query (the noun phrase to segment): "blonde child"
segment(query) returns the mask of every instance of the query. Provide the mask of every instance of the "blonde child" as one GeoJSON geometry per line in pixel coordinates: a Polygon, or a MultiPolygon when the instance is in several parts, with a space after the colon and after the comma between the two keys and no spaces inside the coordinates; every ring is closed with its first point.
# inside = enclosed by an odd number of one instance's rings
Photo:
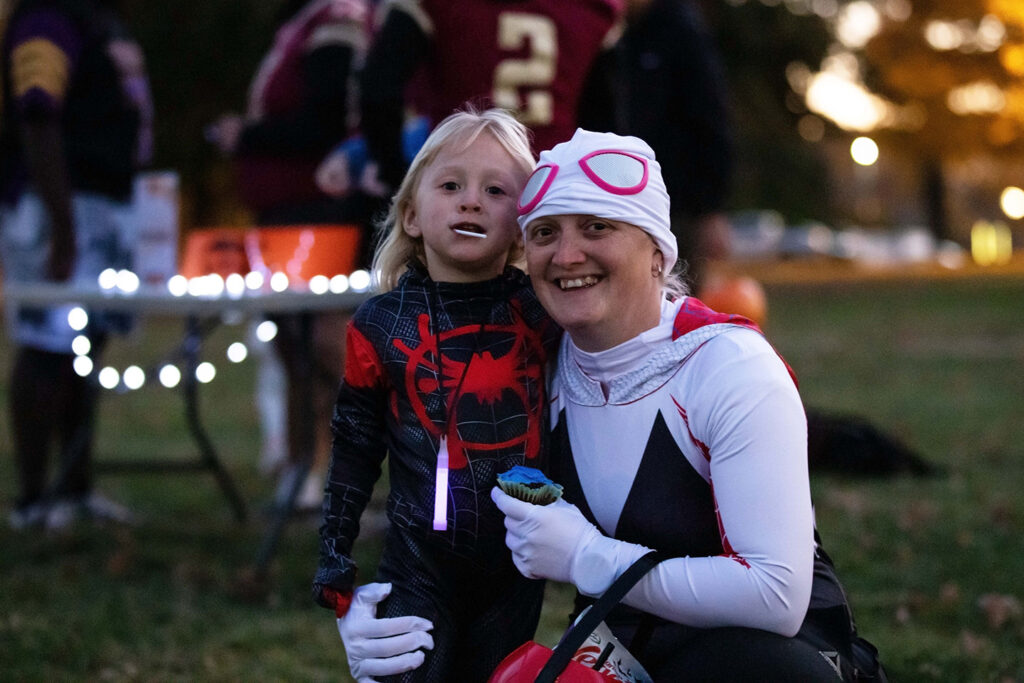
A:
{"type": "Polygon", "coordinates": [[[516,220],[518,195],[534,163],[526,129],[503,110],[461,111],[442,121],[424,143],[396,194],[382,228],[386,233],[373,262],[383,293],[360,306],[348,328],[345,375],[332,420],[334,443],[326,490],[315,598],[319,604],[334,609],[348,649],[360,648],[352,675],[361,681],[374,674],[375,656],[386,657],[389,643],[407,658],[409,671],[392,681],[485,681],[504,656],[533,635],[541,608],[544,584],[521,577],[505,549],[503,518],[488,496],[498,473],[518,464],[540,465],[544,424],[544,362],[557,343],[558,331],[540,306],[524,273],[512,265],[521,257],[521,239],[516,220]],[[356,565],[351,554],[362,514],[387,455],[389,464],[388,528],[375,582],[355,589],[356,565]],[[380,639],[376,625],[387,623],[397,639],[380,639]],[[413,651],[418,644],[430,652],[413,651]]]}

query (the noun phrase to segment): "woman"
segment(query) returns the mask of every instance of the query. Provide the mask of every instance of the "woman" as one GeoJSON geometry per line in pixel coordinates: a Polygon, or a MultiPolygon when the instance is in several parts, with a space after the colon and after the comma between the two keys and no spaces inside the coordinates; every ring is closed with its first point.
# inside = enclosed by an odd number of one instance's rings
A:
{"type": "Polygon", "coordinates": [[[565,487],[564,502],[539,507],[510,498],[495,487],[491,496],[506,515],[507,544],[524,576],[571,582],[578,588],[577,612],[651,547],[668,557],[637,584],[605,622],[657,681],[770,681],[885,680],[872,646],[858,637],[844,595],[829,560],[816,542],[806,462],[806,421],[796,386],[788,368],[749,320],[713,312],[684,293],[672,269],[678,250],[669,228],[669,201],[653,151],[637,138],[578,131],[572,140],[544,152],[520,199],[520,225],[524,230],[527,263],[538,297],[554,320],[566,329],[549,392],[553,433],[550,476],[565,487]]]}
{"type": "Polygon", "coordinates": [[[828,559],[816,544],[807,470],[805,416],[790,370],[749,320],[712,312],[692,297],[681,296],[677,278],[669,273],[677,255],[669,223],[669,202],[654,153],[641,139],[580,131],[571,140],[544,153],[519,202],[528,266],[538,297],[551,316],[566,330],[550,389],[553,444],[551,477],[563,484],[567,503],[539,507],[510,498],[495,487],[491,495],[506,515],[507,543],[523,575],[571,582],[579,589],[578,610],[603,591],[640,556],[655,548],[668,558],[642,579],[606,621],[656,680],[857,680],[858,675],[878,674],[873,647],[857,639],[845,598],[828,559]]]}

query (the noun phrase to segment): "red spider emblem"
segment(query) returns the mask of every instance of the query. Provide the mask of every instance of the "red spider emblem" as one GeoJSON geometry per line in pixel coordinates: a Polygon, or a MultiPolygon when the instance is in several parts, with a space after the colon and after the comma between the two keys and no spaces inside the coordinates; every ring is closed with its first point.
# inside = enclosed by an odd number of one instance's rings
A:
{"type": "MultiPolygon", "coordinates": [[[[448,423],[453,427],[447,435],[451,469],[462,469],[467,463],[466,451],[492,451],[524,444],[525,458],[532,459],[538,455],[540,444],[541,412],[543,408],[543,364],[544,353],[539,336],[518,316],[510,324],[470,325],[460,327],[435,335],[430,331],[430,317],[423,313],[418,319],[419,344],[414,349],[399,339],[394,340],[395,347],[408,356],[405,375],[406,390],[420,423],[431,435],[440,438],[443,430],[427,414],[423,398],[440,391],[450,413],[448,423]],[[500,403],[508,406],[495,412],[508,415],[517,410],[526,416],[527,427],[523,433],[502,441],[486,442],[464,440],[459,432],[460,412],[476,407],[466,402],[466,397],[474,397],[477,406],[493,406],[500,403]],[[507,351],[496,358],[490,350],[474,351],[472,357],[463,362],[439,354],[437,346],[464,336],[477,348],[487,348],[487,338],[494,335],[503,340],[512,339],[507,351]],[[527,387],[533,382],[539,389],[535,398],[531,400],[527,387]]],[[[489,411],[481,411],[481,415],[491,415],[489,411]]]]}

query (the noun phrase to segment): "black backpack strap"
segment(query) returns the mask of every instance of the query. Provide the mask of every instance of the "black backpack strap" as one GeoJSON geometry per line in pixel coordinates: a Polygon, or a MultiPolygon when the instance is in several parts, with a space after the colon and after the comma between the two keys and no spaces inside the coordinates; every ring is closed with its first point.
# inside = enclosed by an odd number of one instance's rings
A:
{"type": "Polygon", "coordinates": [[[554,650],[548,661],[535,679],[535,683],[553,683],[557,677],[565,668],[578,649],[600,623],[642,577],[663,559],[657,551],[651,551],[634,562],[582,616],[565,634],[554,650]]]}

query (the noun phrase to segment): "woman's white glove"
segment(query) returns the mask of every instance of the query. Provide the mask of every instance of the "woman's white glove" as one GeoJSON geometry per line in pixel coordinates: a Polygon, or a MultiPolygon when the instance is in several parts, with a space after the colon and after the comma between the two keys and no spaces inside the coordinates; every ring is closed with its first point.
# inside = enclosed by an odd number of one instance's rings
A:
{"type": "Polygon", "coordinates": [[[376,605],[389,595],[392,587],[390,583],[371,583],[355,588],[348,612],[337,620],[338,630],[343,642],[351,674],[358,683],[373,683],[373,676],[385,676],[403,673],[418,668],[426,657],[422,649],[432,650],[434,643],[429,631],[434,627],[429,620],[416,616],[409,616],[380,619],[376,618],[376,605]]]}
{"type": "Polygon", "coordinates": [[[592,596],[602,594],[619,575],[648,550],[644,547],[609,538],[601,534],[595,526],[585,519],[577,507],[561,499],[547,505],[536,505],[515,499],[494,486],[490,497],[505,515],[506,545],[512,552],[515,566],[527,578],[544,578],[574,584],[581,593],[592,596]]]}

